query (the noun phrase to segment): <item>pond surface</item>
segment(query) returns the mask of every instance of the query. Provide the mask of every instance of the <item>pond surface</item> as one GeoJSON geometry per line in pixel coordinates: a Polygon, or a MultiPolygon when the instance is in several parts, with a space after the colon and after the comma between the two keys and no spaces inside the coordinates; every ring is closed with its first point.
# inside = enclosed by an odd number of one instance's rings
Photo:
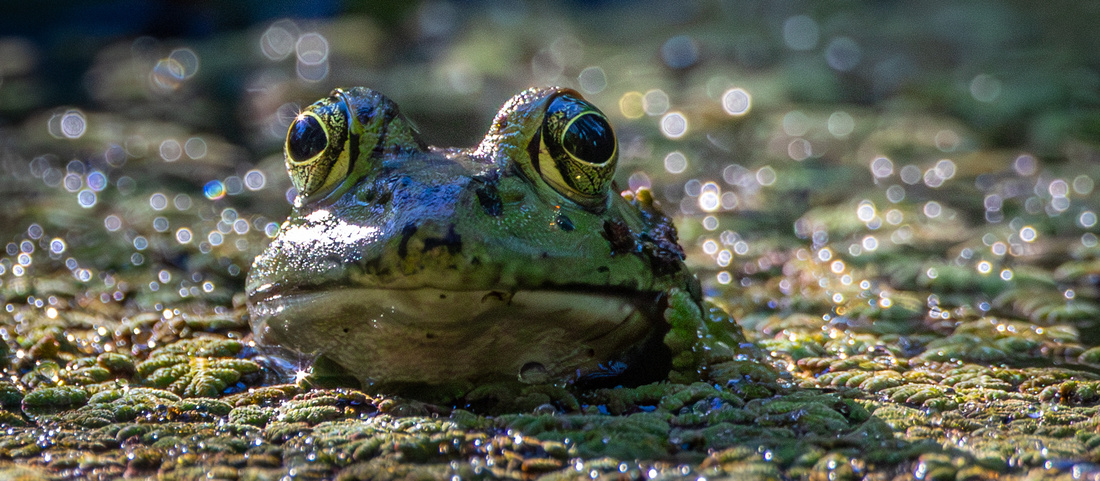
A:
{"type": "MultiPolygon", "coordinates": [[[[1039,9],[1025,2],[817,3],[604,1],[547,5],[518,2],[421,2],[402,7],[362,6],[343,11],[334,3],[286,11],[152,3],[144,10],[108,2],[70,5],[52,17],[20,6],[0,24],[0,306],[0,424],[0,477],[75,479],[160,476],[168,479],[611,478],[1007,479],[1100,477],[1100,193],[1100,37],[1094,34],[1100,6],[1066,2],[1039,9]],[[576,392],[554,385],[507,395],[479,392],[497,404],[431,404],[275,375],[274,362],[252,343],[243,291],[248,268],[288,215],[293,194],[281,151],[287,128],[299,110],[338,86],[374,87],[396,101],[433,146],[470,146],[480,139],[502,102],[530,85],[561,85],[576,89],[606,113],[620,140],[619,187],[648,187],[676,224],[690,264],[710,299],[730,312],[781,378],[759,387],[733,375],[724,383],[669,384],[576,392]]],[[[283,359],[282,370],[308,372],[309,359],[283,359]]]]}

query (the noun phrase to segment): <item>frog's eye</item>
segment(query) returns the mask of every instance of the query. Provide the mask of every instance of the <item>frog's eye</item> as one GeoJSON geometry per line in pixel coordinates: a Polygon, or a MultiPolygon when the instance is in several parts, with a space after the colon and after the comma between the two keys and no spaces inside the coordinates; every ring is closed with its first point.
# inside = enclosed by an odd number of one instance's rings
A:
{"type": "Polygon", "coordinates": [[[316,103],[309,107],[294,119],[288,131],[285,148],[287,169],[293,184],[300,194],[307,197],[327,190],[341,181],[348,173],[350,166],[347,152],[349,114],[346,104],[337,91],[334,96],[316,103]]]}
{"type": "Polygon", "coordinates": [[[535,166],[544,180],[562,194],[581,204],[590,205],[605,199],[617,162],[617,142],[611,126],[604,115],[592,104],[566,93],[558,96],[549,103],[544,119],[540,138],[550,159],[535,159],[535,166]]]}
{"type": "Polygon", "coordinates": [[[289,131],[287,141],[287,152],[288,158],[295,162],[300,163],[308,161],[322,152],[327,145],[327,134],[316,116],[310,112],[298,116],[292,124],[289,131]]]}

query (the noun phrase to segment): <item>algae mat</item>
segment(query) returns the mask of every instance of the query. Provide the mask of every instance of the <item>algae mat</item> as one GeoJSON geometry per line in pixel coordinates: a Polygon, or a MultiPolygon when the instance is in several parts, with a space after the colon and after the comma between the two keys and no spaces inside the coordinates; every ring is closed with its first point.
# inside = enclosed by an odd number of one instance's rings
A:
{"type": "Polygon", "coordinates": [[[64,63],[61,44],[13,34],[0,38],[0,191],[5,201],[0,217],[0,365],[0,477],[7,479],[482,479],[1092,479],[1100,477],[1100,226],[1100,143],[1094,7],[1078,6],[1037,14],[1013,3],[969,2],[890,6],[854,3],[807,8],[687,1],[678,6],[629,2],[559,11],[528,4],[471,5],[437,2],[393,12],[355,11],[321,20],[276,20],[206,36],[96,37],[71,54],[86,60],[64,63]],[[435,405],[276,376],[274,368],[308,370],[308,360],[270,358],[251,344],[242,291],[247,268],[289,210],[280,141],[296,108],[341,85],[370,85],[395,98],[435,145],[468,144],[478,137],[500,103],[529,84],[574,86],[609,114],[622,143],[621,186],[650,185],[664,209],[675,216],[681,239],[710,299],[728,309],[781,376],[776,383],[753,383],[741,372],[711,373],[711,383],[652,385],[578,392],[546,385],[518,393],[481,389],[469,405],[435,405]],[[58,85],[57,65],[76,70],[80,82],[58,85]]]}

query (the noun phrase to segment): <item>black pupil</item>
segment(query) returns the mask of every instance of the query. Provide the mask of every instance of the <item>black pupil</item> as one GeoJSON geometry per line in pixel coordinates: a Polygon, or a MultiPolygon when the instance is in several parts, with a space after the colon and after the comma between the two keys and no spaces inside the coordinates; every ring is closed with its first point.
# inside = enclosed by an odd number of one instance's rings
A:
{"type": "Polygon", "coordinates": [[[308,160],[324,150],[327,144],[327,138],[324,130],[315,117],[309,116],[303,116],[295,120],[291,127],[288,136],[288,147],[291,158],[297,161],[308,160]]]}
{"type": "Polygon", "coordinates": [[[596,164],[604,163],[611,159],[615,148],[615,140],[610,126],[602,116],[592,113],[585,113],[573,121],[563,136],[562,142],[564,149],[579,159],[596,164]]]}

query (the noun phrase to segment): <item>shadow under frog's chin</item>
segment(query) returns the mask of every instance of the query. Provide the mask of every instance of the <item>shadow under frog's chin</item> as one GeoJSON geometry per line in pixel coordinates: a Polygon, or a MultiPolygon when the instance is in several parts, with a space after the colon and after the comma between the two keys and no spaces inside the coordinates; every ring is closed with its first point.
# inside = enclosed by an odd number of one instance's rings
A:
{"type": "Polygon", "coordinates": [[[252,329],[261,344],[278,345],[311,355],[325,355],[367,385],[442,384],[516,381],[532,384],[573,381],[591,385],[651,382],[667,375],[667,354],[661,341],[668,328],[660,313],[643,311],[639,306],[655,306],[654,294],[624,296],[594,292],[540,291],[507,292],[494,290],[450,291],[431,288],[400,290],[347,288],[318,292],[279,293],[250,301],[252,329]],[[617,378],[635,365],[644,365],[647,372],[630,372],[628,381],[617,378]]]}

